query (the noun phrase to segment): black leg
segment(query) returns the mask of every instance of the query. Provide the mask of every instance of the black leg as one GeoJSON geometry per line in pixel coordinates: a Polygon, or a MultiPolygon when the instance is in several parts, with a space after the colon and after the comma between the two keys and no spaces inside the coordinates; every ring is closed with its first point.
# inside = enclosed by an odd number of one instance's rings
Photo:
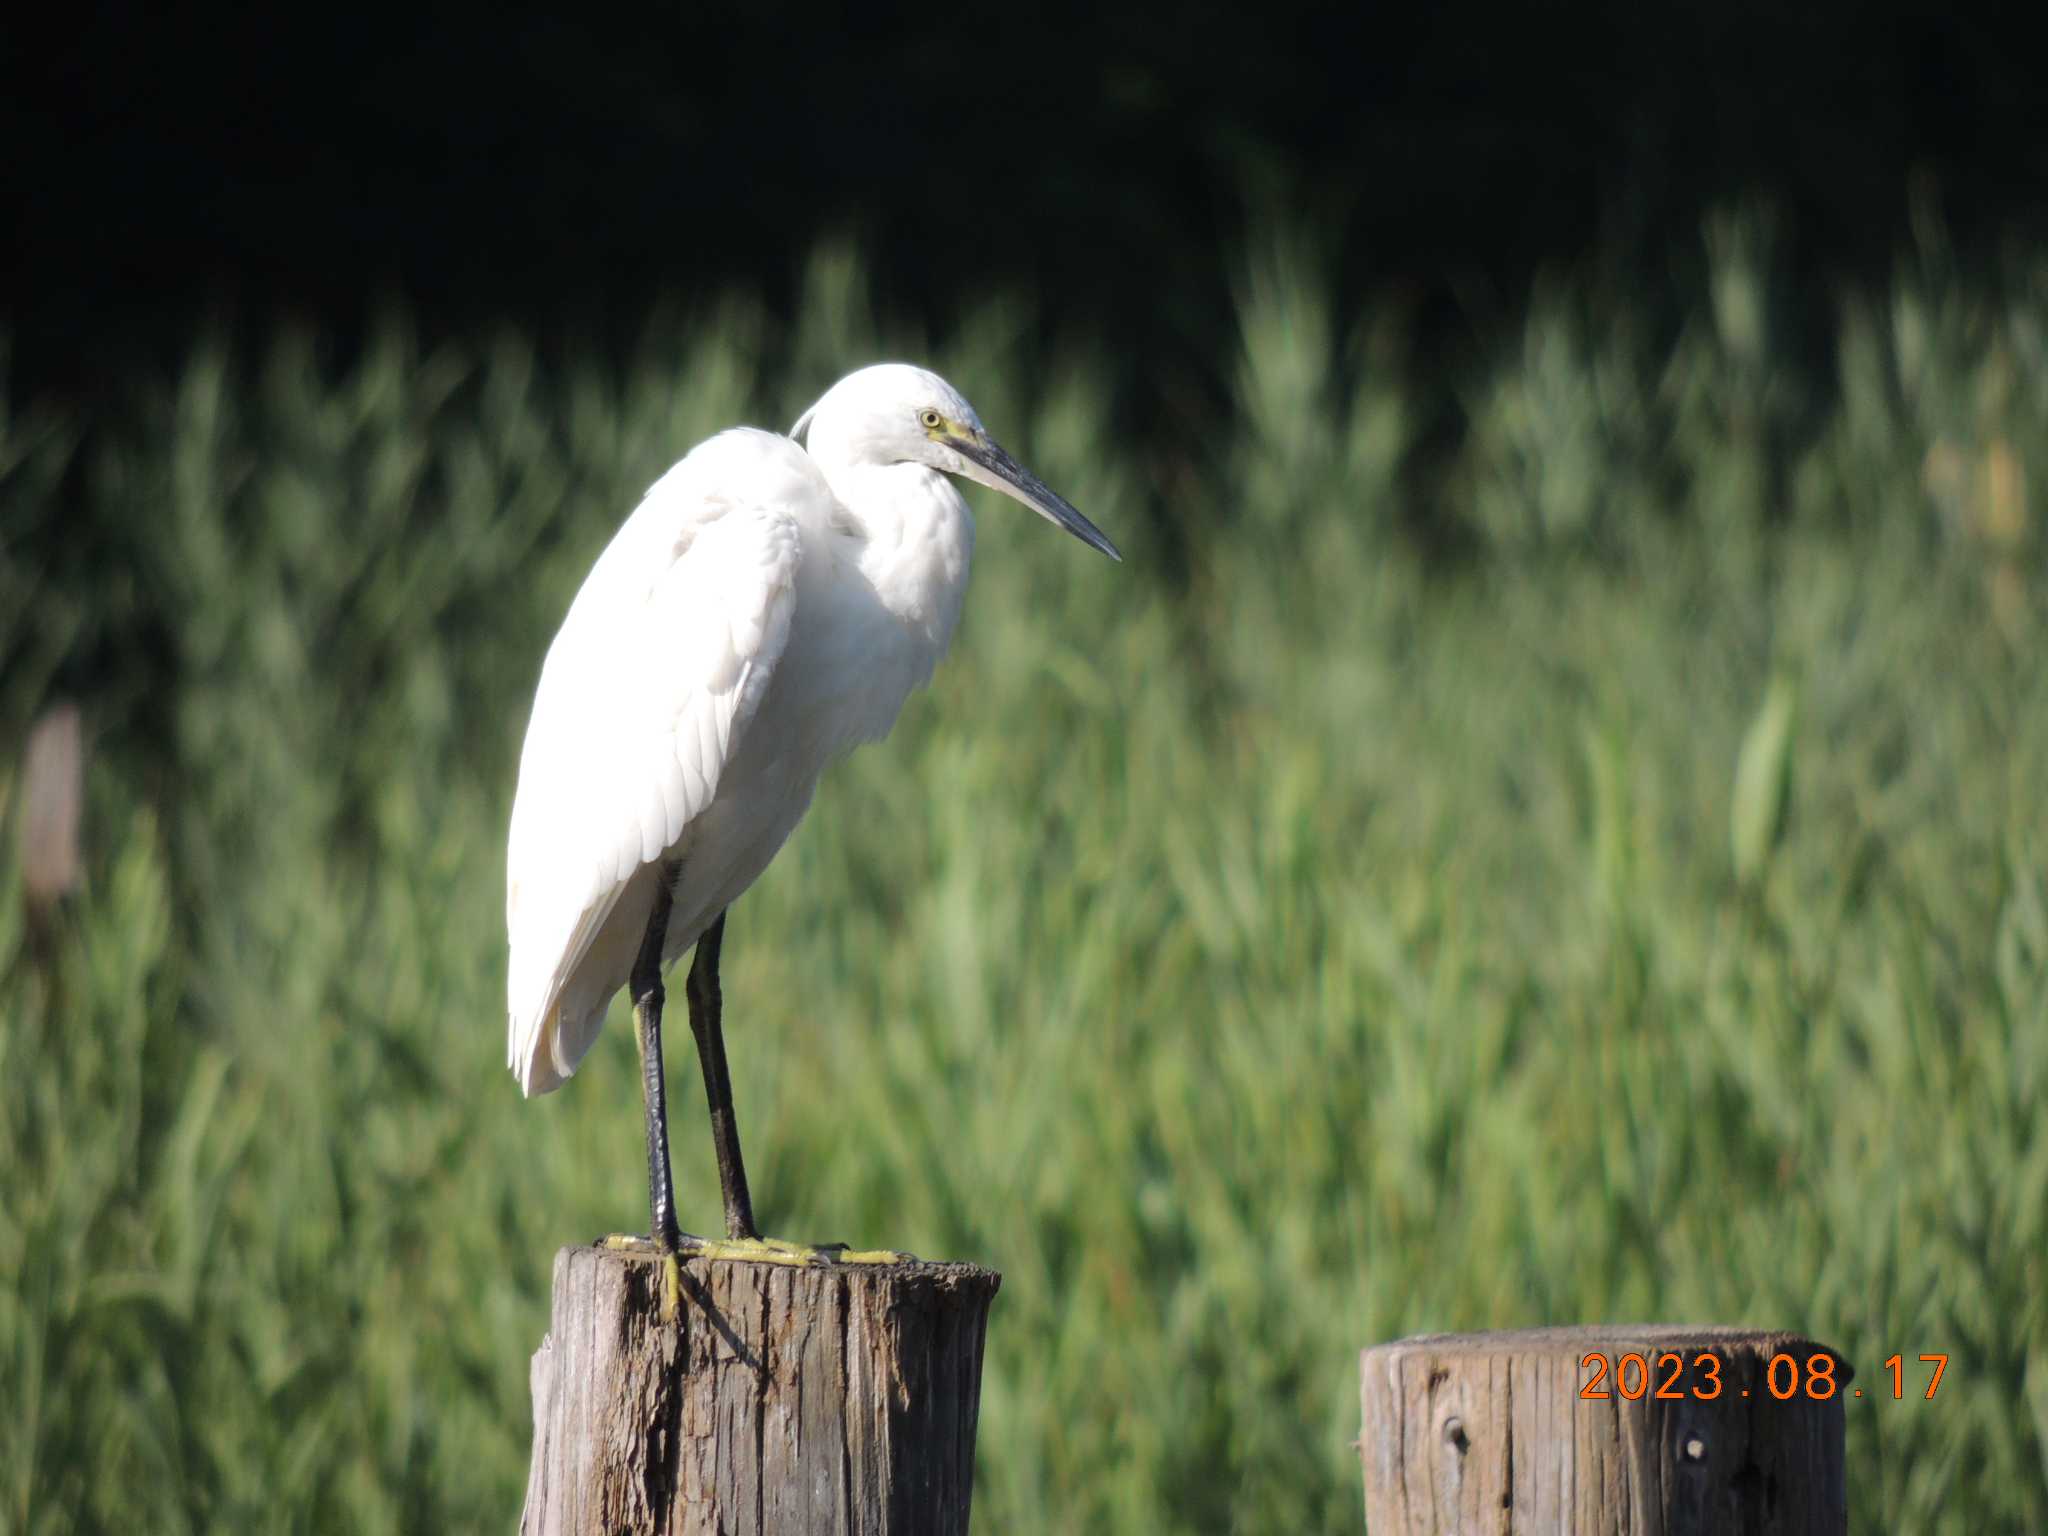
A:
{"type": "Polygon", "coordinates": [[[758,1240],[735,1120],[729,1076],[722,1035],[722,1000],[718,977],[718,962],[725,920],[722,912],[700,939],[686,983],[686,996],[703,1074],[723,1192],[728,1237],[735,1240],[758,1240]]]}
{"type": "Polygon", "coordinates": [[[651,1238],[664,1253],[674,1254],[680,1244],[667,1131],[661,1031],[664,994],[661,965],[664,943],[672,906],[673,871],[666,869],[630,980],[636,1032],[642,1067],[650,1189],[651,1238]]]}

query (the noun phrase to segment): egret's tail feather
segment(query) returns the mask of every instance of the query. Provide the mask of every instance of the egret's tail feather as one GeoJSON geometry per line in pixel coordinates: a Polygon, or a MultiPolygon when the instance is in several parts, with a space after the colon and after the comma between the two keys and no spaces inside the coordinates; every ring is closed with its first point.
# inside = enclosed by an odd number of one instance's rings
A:
{"type": "Polygon", "coordinates": [[[549,1008],[537,1022],[524,1024],[514,1016],[510,1033],[512,1045],[508,1063],[527,1098],[554,1091],[573,1073],[573,1065],[564,1071],[558,1066],[556,1044],[560,1009],[558,1003],[549,1008]]]}
{"type": "Polygon", "coordinates": [[[570,1078],[593,1043],[603,1021],[604,1008],[579,1016],[567,1016],[562,1001],[557,999],[534,1024],[511,1018],[509,1065],[527,1098],[554,1091],[570,1078]]]}

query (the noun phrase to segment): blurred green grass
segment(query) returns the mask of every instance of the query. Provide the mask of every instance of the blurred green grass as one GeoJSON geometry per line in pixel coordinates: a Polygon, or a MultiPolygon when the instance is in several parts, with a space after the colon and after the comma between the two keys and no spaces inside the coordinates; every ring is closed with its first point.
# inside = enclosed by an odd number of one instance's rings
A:
{"type": "MultiPolygon", "coordinates": [[[[1157,462],[1123,452],[1087,351],[1031,372],[1015,306],[938,346],[864,315],[857,263],[822,256],[799,333],[781,337],[744,305],[656,332],[634,364],[542,366],[519,337],[428,350],[394,318],[348,363],[287,332],[250,368],[211,341],[86,450],[63,419],[17,399],[0,420],[0,722],[11,744],[64,676],[89,675],[88,883],[39,938],[10,871],[0,901],[0,1530],[457,1529],[513,1519],[528,1451],[527,1357],[544,1330],[552,1248],[635,1221],[644,1200],[630,1030],[615,1026],[568,1091],[525,1105],[502,1066],[502,847],[518,745],[545,641],[617,519],[682,448],[734,418],[783,423],[847,365],[883,354],[926,357],[967,391],[1001,437],[1124,543],[1114,568],[1005,504],[983,506],[979,570],[955,654],[888,743],[852,758],[730,927],[727,989],[735,1082],[764,1226],[991,1262],[1007,1276],[989,1344],[976,1507],[984,1530],[1358,1531],[1355,1348],[1413,1331],[1646,1318],[1787,1325],[1830,1341],[1873,1383],[1885,1355],[1951,1354],[1938,1398],[1848,1406],[1855,1529],[2035,1529],[2048,1517],[2048,710],[2041,638],[2048,263],[1984,288],[1918,252],[1886,294],[1843,297],[1831,376],[1774,352],[1768,225],[1738,217],[1714,225],[1694,319],[1661,331],[1608,284],[1565,273],[1459,382],[1466,427],[1439,488],[1464,523],[1458,559],[1426,559],[1403,529],[1418,408],[1399,379],[1397,315],[1342,335],[1306,264],[1280,248],[1247,266],[1235,429],[1157,462]]],[[[670,1062],[685,1219],[714,1220],[715,1176],[688,1052],[670,1062]]],[[[16,861],[19,751],[0,752],[0,861],[16,861]]]]}

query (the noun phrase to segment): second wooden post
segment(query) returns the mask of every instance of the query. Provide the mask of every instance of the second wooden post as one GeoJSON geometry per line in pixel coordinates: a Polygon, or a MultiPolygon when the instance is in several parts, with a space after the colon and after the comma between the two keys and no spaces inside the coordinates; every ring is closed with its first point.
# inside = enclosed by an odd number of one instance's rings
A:
{"type": "Polygon", "coordinates": [[[1516,1536],[1837,1536],[1846,1530],[1844,1399],[1852,1390],[1849,1367],[1833,1350],[1792,1334],[1726,1328],[1615,1325],[1420,1337],[1366,1349],[1361,1356],[1365,1501],[1370,1536],[1516,1536]]]}

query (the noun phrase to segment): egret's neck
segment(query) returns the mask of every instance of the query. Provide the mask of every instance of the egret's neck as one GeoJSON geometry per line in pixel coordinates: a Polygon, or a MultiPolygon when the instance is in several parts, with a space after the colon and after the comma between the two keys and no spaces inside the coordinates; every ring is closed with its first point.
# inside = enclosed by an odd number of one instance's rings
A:
{"type": "Polygon", "coordinates": [[[836,495],[861,526],[860,568],[887,606],[930,651],[928,668],[944,653],[958,619],[967,583],[974,531],[970,510],[950,477],[917,463],[895,463],[884,465],[849,465],[827,474],[836,495]]]}

